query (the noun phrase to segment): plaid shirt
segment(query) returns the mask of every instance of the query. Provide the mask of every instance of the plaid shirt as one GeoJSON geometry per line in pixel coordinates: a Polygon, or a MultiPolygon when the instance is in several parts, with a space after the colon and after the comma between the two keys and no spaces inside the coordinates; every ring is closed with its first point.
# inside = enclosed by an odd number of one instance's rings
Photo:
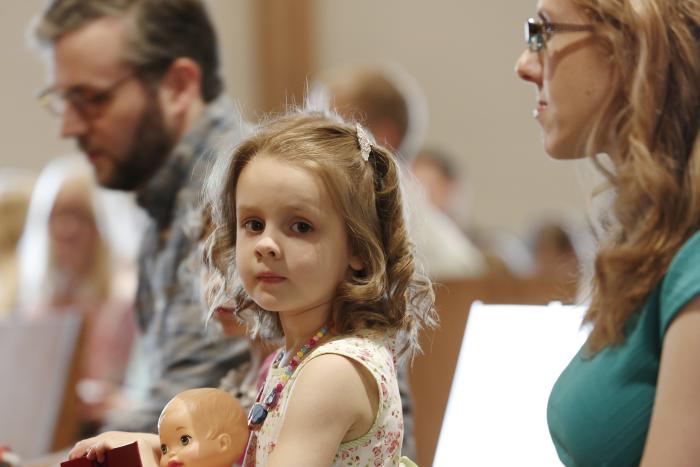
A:
{"type": "Polygon", "coordinates": [[[227,97],[220,97],[207,106],[195,125],[179,142],[165,163],[137,196],[137,201],[147,212],[151,221],[145,234],[139,260],[139,282],[136,303],[137,320],[142,332],[144,362],[148,372],[147,400],[136,409],[111,414],[104,429],[157,433],[157,421],[162,408],[176,394],[192,387],[216,387],[226,372],[247,362],[250,358],[246,339],[225,337],[204,327],[205,308],[201,299],[200,268],[201,252],[198,239],[188,230],[198,211],[197,207],[206,171],[213,161],[218,147],[229,148],[240,140],[244,127],[241,117],[227,97]]]}

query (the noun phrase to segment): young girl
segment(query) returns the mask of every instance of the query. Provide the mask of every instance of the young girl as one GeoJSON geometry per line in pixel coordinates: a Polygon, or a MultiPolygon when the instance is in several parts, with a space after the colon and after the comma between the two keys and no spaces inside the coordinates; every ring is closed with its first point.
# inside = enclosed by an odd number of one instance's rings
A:
{"type": "Polygon", "coordinates": [[[700,368],[696,362],[700,349],[700,89],[700,2],[684,0],[539,0],[538,16],[526,22],[528,48],[516,63],[519,76],[537,86],[538,100],[534,115],[542,127],[545,149],[554,158],[594,157],[606,175],[615,196],[605,238],[596,259],[592,298],[585,320],[594,326],[587,343],[560,376],[549,399],[548,424],[560,458],[566,465],[671,466],[697,465],[700,454],[700,368]],[[606,152],[609,164],[595,156],[606,152]]]}
{"type": "Polygon", "coordinates": [[[372,142],[362,128],[318,114],[291,114],[269,123],[236,149],[227,169],[215,173],[210,187],[214,202],[214,265],[227,278],[239,285],[235,297],[238,311],[254,333],[270,338],[281,337],[285,340],[249,415],[250,438],[245,465],[300,466],[356,465],[399,465],[402,434],[401,408],[396,378],[396,356],[417,349],[417,334],[421,326],[435,324],[431,284],[416,268],[405,226],[398,170],[391,153],[372,142]],[[228,258],[233,252],[235,269],[228,258]]]}

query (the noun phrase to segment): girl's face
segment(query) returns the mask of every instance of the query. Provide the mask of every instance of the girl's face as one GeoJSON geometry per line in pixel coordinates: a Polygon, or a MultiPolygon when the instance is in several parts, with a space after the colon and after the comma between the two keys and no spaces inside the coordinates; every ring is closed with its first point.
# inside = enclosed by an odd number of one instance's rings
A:
{"type": "MultiPolygon", "coordinates": [[[[543,48],[538,53],[526,49],[517,61],[516,71],[520,78],[534,84],[537,89],[537,104],[533,114],[541,125],[546,152],[553,157],[564,159],[585,156],[585,144],[598,110],[602,107],[612,85],[612,63],[596,45],[595,31],[578,31],[574,32],[555,32],[548,37],[543,48]]],[[[576,25],[591,25],[590,20],[569,0],[539,0],[537,20],[543,23],[560,23],[576,25]]]]}
{"type": "Polygon", "coordinates": [[[262,309],[281,313],[283,320],[309,312],[328,315],[337,286],[346,278],[350,266],[360,270],[361,264],[351,256],[343,220],[338,213],[322,181],[311,172],[264,154],[259,154],[241,171],[236,188],[236,266],[246,292],[262,309]]]}

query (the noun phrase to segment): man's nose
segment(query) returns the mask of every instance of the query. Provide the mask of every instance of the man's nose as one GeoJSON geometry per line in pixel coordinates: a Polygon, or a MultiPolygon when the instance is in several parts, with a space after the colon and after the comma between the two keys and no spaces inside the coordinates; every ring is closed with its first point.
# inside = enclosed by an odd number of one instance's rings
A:
{"type": "Polygon", "coordinates": [[[84,118],[70,102],[67,102],[62,117],[61,136],[67,138],[81,136],[85,134],[87,130],[87,123],[84,118]]]}

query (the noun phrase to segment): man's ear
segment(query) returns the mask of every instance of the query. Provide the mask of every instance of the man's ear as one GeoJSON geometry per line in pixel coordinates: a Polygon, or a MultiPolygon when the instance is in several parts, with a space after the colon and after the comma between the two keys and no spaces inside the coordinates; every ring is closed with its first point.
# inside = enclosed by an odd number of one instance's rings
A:
{"type": "Polygon", "coordinates": [[[225,452],[231,448],[232,444],[230,435],[226,433],[221,433],[217,438],[217,445],[219,449],[220,452],[225,452]]]}
{"type": "Polygon", "coordinates": [[[174,60],[161,80],[160,86],[161,98],[164,102],[166,111],[174,116],[180,116],[185,114],[194,100],[201,99],[201,85],[202,75],[200,66],[194,60],[185,57],[181,57],[174,60]]]}

